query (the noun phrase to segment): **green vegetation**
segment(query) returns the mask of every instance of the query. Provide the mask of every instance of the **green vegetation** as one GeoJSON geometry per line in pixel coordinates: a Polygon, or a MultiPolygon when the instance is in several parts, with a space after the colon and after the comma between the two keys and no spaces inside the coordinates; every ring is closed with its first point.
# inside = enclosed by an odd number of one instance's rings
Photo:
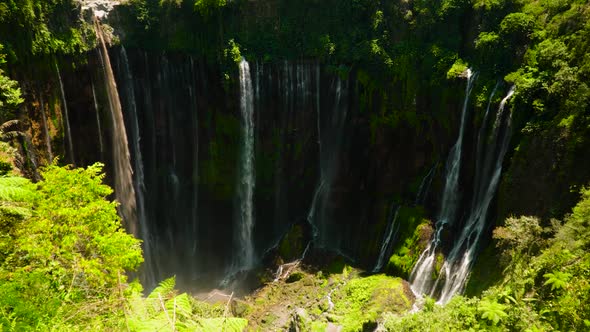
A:
{"type": "Polygon", "coordinates": [[[175,290],[175,277],[163,281],[145,299],[137,291],[131,296],[126,316],[126,323],[130,331],[150,331],[162,329],[176,331],[224,331],[233,332],[243,331],[249,321],[241,318],[228,317],[223,305],[210,305],[196,300],[186,293],[178,294],[175,290]]]}
{"type": "Polygon", "coordinates": [[[423,218],[424,212],[420,207],[411,207],[401,206],[398,211],[398,216],[396,221],[399,225],[397,240],[393,246],[393,253],[390,257],[385,269],[388,274],[402,277],[408,279],[414,265],[425,248],[427,243],[430,239],[432,228],[429,221],[423,218]]]}
{"type": "Polygon", "coordinates": [[[73,0],[8,0],[0,4],[0,42],[4,44],[11,63],[19,62],[24,63],[36,56],[43,56],[53,54],[78,54],[90,50],[95,44],[95,36],[91,25],[84,22],[81,18],[80,8],[78,2],[73,0]]]}
{"type": "Polygon", "coordinates": [[[339,258],[330,263],[327,270],[314,273],[306,268],[297,267],[291,274],[287,280],[269,283],[247,298],[247,310],[243,310],[242,316],[248,319],[250,330],[273,331],[286,330],[290,327],[303,331],[324,331],[329,324],[342,327],[343,331],[362,331],[366,328],[375,326],[385,312],[403,313],[410,309],[413,303],[413,296],[406,283],[400,279],[383,275],[363,276],[360,271],[342,263],[339,258]]]}
{"type": "Polygon", "coordinates": [[[33,330],[59,326],[64,330],[73,329],[72,324],[103,327],[113,324],[120,316],[112,312],[123,304],[123,293],[127,291],[125,271],[134,270],[142,261],[139,242],[121,229],[119,219],[116,213],[116,203],[107,201],[105,197],[113,191],[102,183],[101,166],[97,164],[86,169],[71,170],[50,165],[42,174],[43,180],[34,185],[22,178],[3,178],[2,185],[3,214],[8,213],[11,217],[9,224],[4,224],[2,244],[4,254],[0,263],[1,325],[14,330],[33,330]]]}
{"type": "Polygon", "coordinates": [[[590,329],[590,251],[590,189],[583,189],[581,200],[563,222],[555,221],[551,227],[543,228],[539,225],[539,220],[532,217],[509,218],[503,226],[496,229],[493,234],[499,250],[504,271],[501,283],[486,290],[480,298],[470,298],[456,297],[445,306],[425,306],[423,311],[413,315],[403,317],[392,314],[387,317],[385,325],[390,331],[426,331],[483,329],[493,331],[517,330],[522,331],[579,331],[590,329]]]}
{"type": "MultiPolygon", "coordinates": [[[[13,331],[40,330],[242,330],[247,326],[264,329],[285,328],[290,322],[294,311],[302,330],[323,330],[331,323],[354,332],[381,322],[391,331],[486,330],[493,331],[590,330],[590,189],[582,189],[582,197],[570,215],[564,215],[579,198],[578,191],[590,178],[590,86],[590,4],[579,0],[481,0],[467,1],[279,0],[275,1],[219,0],[127,0],[120,8],[111,22],[123,31],[123,44],[154,50],[188,52],[219,65],[226,87],[241,56],[268,62],[285,59],[320,59],[329,71],[345,73],[356,79],[359,107],[366,116],[373,145],[382,136],[410,127],[415,135],[427,135],[432,122],[450,132],[452,120],[447,105],[453,105],[461,88],[457,79],[469,66],[481,72],[475,90],[476,110],[485,108],[491,89],[500,77],[517,88],[511,104],[517,144],[499,197],[501,219],[514,211],[539,209],[537,217],[511,217],[495,229],[493,245],[484,251],[487,262],[477,266],[467,291],[478,298],[457,297],[443,307],[426,298],[422,312],[405,316],[412,301],[405,284],[399,279],[380,275],[367,277],[337,260],[320,272],[296,271],[284,282],[270,284],[247,300],[235,319],[226,307],[205,304],[174,290],[174,279],[166,280],[147,297],[142,296],[140,286],[127,278],[142,262],[140,242],[122,231],[115,204],[107,199],[113,190],[104,185],[100,164],[77,170],[48,165],[37,184],[14,173],[15,148],[0,142],[0,328],[13,331]],[[529,168],[533,160],[541,167],[529,168]],[[540,186],[527,190],[530,183],[540,186]]],[[[0,123],[15,118],[23,98],[17,82],[6,75],[42,61],[53,69],[55,55],[83,55],[95,45],[94,31],[81,17],[79,4],[73,0],[10,0],[0,3],[0,123]]],[[[214,136],[204,153],[201,184],[218,200],[232,198],[239,124],[234,116],[208,110],[204,121],[214,136]]],[[[432,231],[421,208],[400,207],[398,221],[401,226],[385,271],[390,275],[407,278],[432,231]]],[[[303,229],[297,226],[278,247],[284,258],[296,258],[302,250],[303,229]]],[[[261,178],[270,184],[272,171],[261,171],[261,178]]],[[[269,165],[274,157],[256,158],[269,165]]]]}
{"type": "Polygon", "coordinates": [[[383,275],[374,275],[369,277],[354,279],[345,284],[333,295],[334,307],[334,311],[329,319],[334,320],[344,327],[343,331],[359,331],[363,330],[363,325],[372,323],[374,324],[383,312],[394,310],[401,313],[411,309],[412,303],[407,294],[408,290],[405,289],[401,279],[388,277],[383,275]]]}
{"type": "Polygon", "coordinates": [[[102,165],[96,164],[85,168],[72,169],[50,165],[42,173],[43,180],[35,184],[24,178],[10,175],[0,177],[0,329],[8,331],[39,331],[120,330],[141,331],[157,329],[167,329],[179,331],[212,330],[241,331],[247,325],[247,320],[229,317],[227,310],[197,301],[184,293],[179,295],[174,290],[174,279],[166,280],[147,297],[141,297],[141,287],[137,281],[128,282],[127,273],[136,270],[143,260],[139,241],[123,231],[116,209],[117,203],[106,199],[113,191],[103,183],[102,165]]]}
{"type": "Polygon", "coordinates": [[[0,121],[4,122],[5,121],[10,120],[14,117],[14,113],[16,109],[24,100],[21,96],[21,92],[17,82],[13,80],[6,76],[2,68],[6,63],[3,44],[0,44],[0,121]]]}

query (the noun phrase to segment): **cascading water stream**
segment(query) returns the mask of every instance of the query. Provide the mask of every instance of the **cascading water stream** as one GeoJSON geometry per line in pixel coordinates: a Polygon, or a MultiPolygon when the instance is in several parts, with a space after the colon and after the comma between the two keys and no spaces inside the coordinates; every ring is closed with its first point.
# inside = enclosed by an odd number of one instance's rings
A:
{"type": "Polygon", "coordinates": [[[467,83],[462,111],[459,133],[457,140],[450,152],[447,161],[447,170],[440,214],[436,223],[436,230],[430,242],[419,258],[410,276],[411,287],[415,294],[421,295],[432,293],[432,277],[435,267],[437,253],[441,239],[442,231],[446,225],[451,224],[455,221],[455,215],[459,202],[458,180],[461,166],[462,148],[469,97],[477,74],[475,75],[469,68],[466,73],[467,75],[467,83]]]}
{"type": "MultiPolygon", "coordinates": [[[[486,226],[487,214],[492,200],[495,195],[502,169],[502,164],[509,145],[511,130],[511,112],[506,113],[506,104],[515,92],[513,86],[504,99],[500,103],[487,144],[480,144],[481,151],[477,151],[479,156],[484,159],[478,162],[481,171],[478,175],[477,184],[474,189],[474,201],[473,208],[459,238],[455,243],[442,268],[437,282],[445,280],[438,303],[446,303],[457,293],[463,289],[476,253],[480,238],[486,226]]],[[[485,137],[487,126],[483,125],[480,131],[480,137],[485,137]]]]}
{"type": "Polygon", "coordinates": [[[40,107],[42,119],[43,130],[44,134],[44,138],[46,146],[49,162],[53,162],[53,155],[51,145],[51,138],[49,132],[47,117],[45,112],[44,101],[42,96],[40,96],[40,107]]]}
{"type": "MultiPolygon", "coordinates": [[[[195,131],[193,137],[194,156],[193,163],[193,177],[198,180],[199,174],[199,127],[197,109],[195,85],[194,83],[195,71],[194,59],[190,56],[190,70],[191,78],[189,86],[189,97],[191,101],[190,105],[194,115],[194,125],[195,131]]],[[[199,218],[198,213],[199,204],[198,197],[198,186],[196,186],[194,190],[193,207],[192,211],[193,215],[192,230],[193,235],[198,233],[198,222],[199,218]]],[[[197,254],[197,241],[195,238],[194,240],[191,253],[195,261],[196,260],[197,254]]]]}
{"type": "Polygon", "coordinates": [[[137,237],[138,236],[136,208],[136,199],[133,181],[133,173],[131,165],[127,137],[120,100],[108,52],[102,31],[97,19],[95,17],[95,30],[101,46],[99,52],[102,61],[105,86],[112,123],[113,128],[112,133],[114,172],[115,170],[115,195],[120,204],[119,208],[119,212],[129,232],[137,237]]]}
{"type": "Polygon", "coordinates": [[[314,195],[308,215],[308,220],[312,226],[314,232],[313,236],[313,240],[318,247],[330,247],[335,250],[339,249],[333,243],[329,243],[328,234],[326,212],[327,206],[330,196],[332,183],[336,174],[340,147],[342,142],[342,138],[348,110],[347,105],[343,105],[343,100],[347,93],[347,87],[338,76],[336,80],[334,89],[335,95],[335,101],[331,116],[328,119],[323,131],[320,130],[320,118],[321,114],[318,105],[318,133],[320,149],[319,160],[320,178],[316,189],[314,195]]]}
{"type": "Polygon", "coordinates": [[[145,209],[145,201],[144,197],[145,189],[143,161],[140,143],[141,139],[134,91],[133,80],[126,51],[122,46],[120,50],[122,62],[123,80],[122,84],[126,92],[126,107],[130,116],[131,129],[130,127],[131,146],[133,153],[133,164],[134,168],[133,177],[134,190],[136,195],[137,217],[139,232],[143,241],[142,245],[144,252],[144,263],[143,272],[144,286],[150,288],[155,286],[157,281],[154,272],[152,251],[154,251],[145,209]]]}
{"type": "Polygon", "coordinates": [[[238,244],[237,261],[236,270],[243,270],[252,268],[255,264],[255,255],[253,241],[254,214],[253,207],[255,179],[254,160],[254,112],[253,91],[249,65],[245,59],[242,59],[239,66],[240,96],[240,107],[242,119],[242,148],[240,161],[240,177],[238,185],[239,213],[237,220],[237,236],[238,244]]]}
{"type": "MultiPolygon", "coordinates": [[[[399,210],[399,206],[397,206],[389,224],[386,230],[386,235],[383,242],[381,247],[379,256],[375,266],[372,271],[372,272],[376,273],[380,271],[383,267],[387,253],[391,243],[393,242],[399,229],[399,224],[396,222],[398,217],[399,210]]],[[[394,207],[392,205],[392,211],[389,212],[392,213],[394,207]]]]}
{"type": "Polygon", "coordinates": [[[431,185],[438,166],[438,162],[433,165],[433,166],[422,180],[417,193],[416,198],[414,202],[415,205],[419,205],[424,204],[428,196],[429,189],[431,185]]]}
{"type": "Polygon", "coordinates": [[[94,82],[91,81],[91,85],[92,89],[93,99],[95,110],[96,116],[96,120],[98,131],[99,145],[101,157],[104,159],[104,146],[102,134],[100,115],[99,106],[96,94],[95,85],[94,87],[94,82]]]}
{"type": "Polygon", "coordinates": [[[59,67],[56,60],[55,65],[57,74],[60,88],[62,102],[65,122],[64,123],[67,141],[67,147],[71,163],[75,165],[75,160],[73,147],[73,143],[71,133],[71,129],[69,120],[69,116],[66,98],[65,92],[61,75],[59,67]]]}

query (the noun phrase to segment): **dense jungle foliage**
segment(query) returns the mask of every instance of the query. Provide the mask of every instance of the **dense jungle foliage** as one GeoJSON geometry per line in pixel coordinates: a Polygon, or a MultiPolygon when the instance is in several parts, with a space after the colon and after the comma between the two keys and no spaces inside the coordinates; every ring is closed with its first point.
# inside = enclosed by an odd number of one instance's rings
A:
{"type": "MultiPolygon", "coordinates": [[[[586,188],[590,174],[590,111],[590,3],[582,0],[446,0],[383,1],[375,0],[234,0],[128,0],[111,15],[109,23],[120,28],[121,42],[132,47],[188,52],[225,65],[228,74],[241,56],[270,62],[285,59],[315,58],[343,71],[354,70],[364,90],[384,97],[394,83],[403,82],[405,98],[389,101],[375,120],[383,125],[394,125],[396,116],[412,124],[412,94],[421,86],[434,90],[447,84],[469,67],[479,71],[481,77],[475,103],[483,106],[498,79],[517,86],[511,106],[518,129],[515,133],[511,170],[505,176],[508,184],[537,172],[526,167],[530,160],[546,160],[551,167],[534,196],[547,194],[553,200],[538,209],[539,216],[504,216],[502,207],[526,202],[527,197],[499,197],[500,220],[493,234],[491,261],[501,263],[501,273],[479,273],[476,281],[492,286],[469,297],[457,297],[445,306],[437,306],[432,299],[425,299],[422,311],[412,315],[393,307],[381,316],[371,315],[385,329],[395,331],[482,330],[561,331],[590,329],[590,190],[586,188]]],[[[249,312],[237,313],[223,305],[208,305],[174,290],[174,279],[167,280],[147,296],[142,296],[141,285],[129,279],[142,263],[140,241],[122,231],[115,203],[107,199],[113,190],[104,184],[100,164],[78,169],[48,165],[41,173],[42,180],[35,183],[20,176],[12,165],[17,158],[13,137],[0,128],[0,177],[0,327],[7,331],[54,330],[244,330],[249,312]]],[[[94,47],[95,37],[91,25],[74,0],[10,0],[0,3],[0,118],[2,122],[14,119],[23,100],[18,84],[10,75],[14,70],[46,58],[52,67],[56,56],[82,57],[94,47]]],[[[388,272],[406,277],[414,260],[401,255],[409,249],[401,243],[388,272]]],[[[345,298],[352,293],[338,293],[342,302],[335,305],[338,310],[369,311],[367,296],[345,298]]],[[[363,282],[353,282],[345,289],[363,286],[363,282]]],[[[360,330],[357,320],[347,330],[360,330]]],[[[302,329],[326,328],[312,324],[302,329]]]]}

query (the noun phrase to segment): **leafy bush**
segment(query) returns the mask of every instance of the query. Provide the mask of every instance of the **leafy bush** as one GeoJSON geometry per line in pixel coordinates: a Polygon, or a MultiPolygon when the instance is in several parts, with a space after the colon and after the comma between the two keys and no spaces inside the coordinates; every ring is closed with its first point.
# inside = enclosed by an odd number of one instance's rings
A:
{"type": "Polygon", "coordinates": [[[587,330],[590,325],[590,264],[589,240],[590,232],[590,190],[584,188],[580,201],[563,223],[554,222],[553,229],[554,236],[547,240],[549,230],[542,229],[536,217],[507,218],[504,226],[497,228],[494,232],[505,266],[504,280],[500,284],[485,291],[481,298],[466,299],[458,296],[454,298],[445,306],[427,306],[426,310],[407,316],[402,317],[392,314],[386,316],[385,327],[390,331],[486,330],[493,331],[517,330],[522,331],[546,331],[557,330],[578,331],[587,330]]]}
{"type": "Polygon", "coordinates": [[[113,192],[109,187],[103,184],[102,165],[96,164],[85,169],[74,169],[62,168],[52,165],[43,171],[43,180],[34,186],[24,178],[0,178],[1,200],[20,204],[19,208],[30,209],[28,214],[23,212],[20,222],[11,224],[9,232],[12,236],[4,246],[10,250],[0,264],[0,308],[6,314],[1,322],[18,330],[43,329],[63,320],[65,331],[72,322],[79,324],[118,324],[117,319],[123,316],[121,310],[118,315],[113,313],[114,308],[122,306],[126,289],[126,271],[135,270],[142,261],[140,243],[121,228],[115,202],[110,202],[105,198],[113,192]]]}

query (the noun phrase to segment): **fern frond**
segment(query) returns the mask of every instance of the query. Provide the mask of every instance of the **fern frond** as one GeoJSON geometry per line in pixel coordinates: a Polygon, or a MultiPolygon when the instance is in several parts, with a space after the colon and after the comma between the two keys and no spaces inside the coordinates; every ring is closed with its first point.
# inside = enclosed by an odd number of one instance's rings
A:
{"type": "Polygon", "coordinates": [[[176,315],[181,317],[190,318],[192,315],[192,306],[190,298],[187,293],[183,293],[173,298],[168,300],[165,305],[167,310],[170,312],[176,312],[176,315]]]}
{"type": "Polygon", "coordinates": [[[0,218],[2,218],[6,216],[10,216],[22,219],[24,219],[28,218],[32,216],[32,211],[31,209],[26,207],[18,206],[11,204],[4,204],[0,201],[0,218]]]}
{"type": "Polygon", "coordinates": [[[199,319],[198,324],[200,325],[196,327],[195,331],[201,331],[203,332],[210,331],[241,332],[244,331],[248,324],[248,320],[241,318],[230,317],[226,318],[220,317],[219,318],[215,318],[199,319]]]}
{"type": "Polygon", "coordinates": [[[31,204],[35,197],[34,185],[27,179],[20,177],[0,177],[0,201],[11,202],[31,202],[31,204]]]}
{"type": "Polygon", "coordinates": [[[175,276],[172,277],[164,280],[150,293],[150,295],[146,298],[150,299],[153,299],[166,298],[173,294],[175,285],[175,276]]]}

